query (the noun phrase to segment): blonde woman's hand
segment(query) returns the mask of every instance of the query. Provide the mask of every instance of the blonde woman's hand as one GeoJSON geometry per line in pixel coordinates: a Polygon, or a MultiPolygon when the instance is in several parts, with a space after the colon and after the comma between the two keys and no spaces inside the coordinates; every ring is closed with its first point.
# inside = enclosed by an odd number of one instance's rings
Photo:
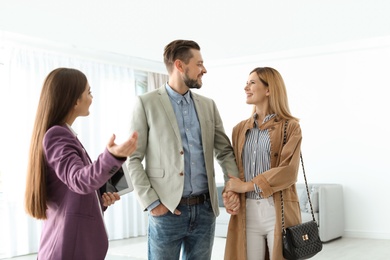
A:
{"type": "Polygon", "coordinates": [[[231,191],[238,193],[244,193],[249,191],[254,190],[253,185],[249,182],[245,182],[238,178],[229,174],[229,180],[226,184],[225,186],[225,190],[226,192],[231,191]]]}
{"type": "Polygon", "coordinates": [[[135,132],[129,137],[130,138],[121,144],[116,144],[115,141],[116,136],[113,134],[108,143],[107,146],[108,151],[113,155],[117,157],[127,157],[131,155],[136,149],[137,147],[138,134],[139,133],[135,132]]]}
{"type": "Polygon", "coordinates": [[[115,201],[120,200],[120,196],[116,193],[107,192],[102,195],[103,202],[103,206],[107,207],[115,203],[115,201]]]}

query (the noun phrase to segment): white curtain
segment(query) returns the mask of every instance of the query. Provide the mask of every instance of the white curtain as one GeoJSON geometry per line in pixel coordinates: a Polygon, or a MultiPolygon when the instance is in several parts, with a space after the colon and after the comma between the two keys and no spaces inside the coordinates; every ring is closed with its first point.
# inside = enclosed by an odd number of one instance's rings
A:
{"type": "MultiPolygon", "coordinates": [[[[60,67],[66,67],[78,69],[86,74],[94,97],[89,116],[85,118],[78,118],[73,126],[77,133],[79,138],[86,148],[92,160],[95,160],[105,147],[112,133],[116,133],[118,143],[130,136],[129,127],[130,117],[135,93],[133,68],[92,59],[69,53],[65,54],[58,51],[50,51],[26,45],[0,41],[2,49],[0,83],[0,118],[1,122],[0,172],[2,180],[2,186],[0,192],[0,258],[9,257],[37,252],[41,228],[41,222],[27,216],[24,210],[24,193],[28,151],[37,104],[44,79],[51,70],[60,67]]],[[[105,219],[110,239],[118,239],[142,235],[146,235],[146,214],[140,208],[134,194],[122,195],[121,199],[106,211],[105,219]]]]}

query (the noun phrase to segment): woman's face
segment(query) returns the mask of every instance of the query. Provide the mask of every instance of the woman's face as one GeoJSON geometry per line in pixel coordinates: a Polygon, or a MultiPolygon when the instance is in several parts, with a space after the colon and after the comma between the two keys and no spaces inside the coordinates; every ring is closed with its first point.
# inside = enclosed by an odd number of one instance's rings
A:
{"type": "Polygon", "coordinates": [[[92,102],[93,97],[92,94],[91,89],[88,83],[87,82],[85,90],[80,97],[77,102],[76,108],[78,116],[88,116],[89,114],[89,108],[92,102]]]}
{"type": "Polygon", "coordinates": [[[262,81],[259,78],[256,72],[254,72],[249,75],[248,80],[244,89],[247,97],[246,102],[248,104],[258,105],[262,103],[266,100],[267,100],[269,95],[269,91],[268,87],[264,85],[262,81]]]}

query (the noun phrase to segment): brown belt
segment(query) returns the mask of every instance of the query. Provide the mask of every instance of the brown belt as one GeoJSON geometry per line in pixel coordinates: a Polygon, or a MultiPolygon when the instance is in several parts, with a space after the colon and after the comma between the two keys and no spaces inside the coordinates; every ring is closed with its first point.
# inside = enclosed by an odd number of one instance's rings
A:
{"type": "Polygon", "coordinates": [[[180,205],[185,205],[190,206],[200,204],[208,200],[210,197],[209,193],[205,193],[203,194],[198,195],[194,196],[186,197],[181,198],[180,203],[180,205]]]}

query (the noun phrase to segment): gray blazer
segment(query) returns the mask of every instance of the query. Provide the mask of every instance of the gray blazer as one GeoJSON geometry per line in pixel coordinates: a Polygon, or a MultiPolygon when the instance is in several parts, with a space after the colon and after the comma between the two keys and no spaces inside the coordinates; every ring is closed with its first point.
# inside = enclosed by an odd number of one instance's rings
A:
{"type": "MultiPolygon", "coordinates": [[[[139,133],[137,150],[129,157],[128,165],[132,181],[135,187],[135,191],[142,206],[145,210],[150,204],[159,199],[172,213],[176,209],[182,196],[184,185],[184,155],[182,142],[176,118],[164,84],[160,88],[140,96],[136,100],[131,123],[131,130],[139,133]],[[145,157],[145,165],[141,164],[145,157]]],[[[198,94],[191,92],[200,123],[204,156],[208,180],[208,186],[212,205],[215,215],[219,216],[218,202],[214,166],[214,157],[221,166],[226,182],[228,173],[238,177],[238,171],[232,147],[229,138],[226,136],[220,116],[214,101],[198,94]]]]}

